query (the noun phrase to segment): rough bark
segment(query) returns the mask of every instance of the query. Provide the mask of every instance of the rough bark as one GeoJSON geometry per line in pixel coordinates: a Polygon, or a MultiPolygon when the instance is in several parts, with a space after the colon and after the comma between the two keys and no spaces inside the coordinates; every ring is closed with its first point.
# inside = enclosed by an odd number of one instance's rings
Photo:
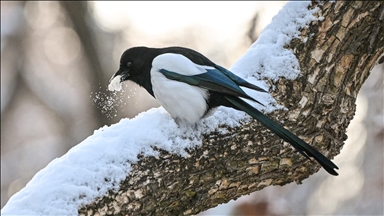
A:
{"type": "MultiPolygon", "coordinates": [[[[320,167],[317,163],[307,160],[257,122],[253,121],[236,128],[226,128],[228,132],[224,134],[214,133],[205,135],[202,145],[188,151],[191,157],[185,158],[162,151],[159,157],[142,157],[138,163],[133,165],[133,170],[121,184],[118,192],[111,191],[105,196],[79,210],[80,215],[104,214],[141,215],[186,215],[195,214],[271,185],[284,185],[294,181],[299,183],[318,171],[320,167]]],[[[319,150],[331,159],[340,152],[346,139],[346,129],[354,115],[356,97],[363,83],[368,76],[371,69],[384,52],[384,6],[383,2],[363,1],[353,2],[343,1],[341,2],[329,2],[318,5],[320,9],[317,16],[325,18],[321,21],[315,21],[302,31],[301,38],[292,40],[287,48],[292,49],[299,60],[302,75],[295,80],[280,79],[276,82],[269,81],[271,86],[275,86],[274,90],[270,90],[275,99],[289,110],[278,110],[268,114],[278,121],[284,122],[284,126],[319,150]]],[[[318,3],[313,3],[313,8],[318,3]]]]}

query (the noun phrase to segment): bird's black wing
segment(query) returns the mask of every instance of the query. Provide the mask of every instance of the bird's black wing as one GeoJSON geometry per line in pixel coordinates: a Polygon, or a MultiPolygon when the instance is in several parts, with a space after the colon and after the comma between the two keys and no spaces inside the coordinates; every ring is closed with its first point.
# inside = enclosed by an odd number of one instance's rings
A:
{"type": "Polygon", "coordinates": [[[244,80],[225,68],[218,65],[217,65],[200,53],[194,50],[188,48],[182,47],[167,47],[160,50],[164,53],[175,53],[180,54],[186,57],[196,64],[201,65],[203,65],[213,67],[220,71],[237,84],[237,85],[249,88],[258,91],[263,92],[267,92],[267,91],[259,87],[244,80]]]}
{"type": "Polygon", "coordinates": [[[227,76],[237,84],[237,85],[242,86],[258,91],[263,92],[267,92],[267,91],[257,86],[246,81],[233,73],[225,68],[218,65],[213,66],[218,70],[225,74],[227,76]]]}
{"type": "Polygon", "coordinates": [[[189,75],[183,75],[176,72],[171,71],[163,69],[158,70],[168,79],[186,83],[195,86],[217,92],[230,95],[241,97],[252,100],[262,105],[263,104],[248,95],[230,78],[227,75],[216,69],[205,69],[208,72],[195,75],[187,76],[189,75]]]}

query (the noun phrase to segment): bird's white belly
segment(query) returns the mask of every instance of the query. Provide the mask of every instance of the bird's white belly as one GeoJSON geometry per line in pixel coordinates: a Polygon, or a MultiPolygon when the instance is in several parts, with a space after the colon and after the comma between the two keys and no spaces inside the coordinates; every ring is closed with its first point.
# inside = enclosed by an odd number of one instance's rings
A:
{"type": "Polygon", "coordinates": [[[167,79],[163,74],[152,68],[151,73],[151,79],[152,87],[154,95],[160,104],[173,118],[177,118],[183,121],[186,121],[192,124],[200,120],[206,113],[207,108],[207,104],[206,100],[208,96],[208,91],[182,82],[167,79]]]}

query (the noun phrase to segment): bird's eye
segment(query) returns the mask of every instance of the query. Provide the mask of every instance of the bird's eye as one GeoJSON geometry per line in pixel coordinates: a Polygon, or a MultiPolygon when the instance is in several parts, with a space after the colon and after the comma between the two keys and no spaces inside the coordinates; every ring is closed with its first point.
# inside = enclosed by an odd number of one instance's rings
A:
{"type": "Polygon", "coordinates": [[[131,62],[127,62],[126,66],[129,67],[130,67],[132,63],[131,62]]]}

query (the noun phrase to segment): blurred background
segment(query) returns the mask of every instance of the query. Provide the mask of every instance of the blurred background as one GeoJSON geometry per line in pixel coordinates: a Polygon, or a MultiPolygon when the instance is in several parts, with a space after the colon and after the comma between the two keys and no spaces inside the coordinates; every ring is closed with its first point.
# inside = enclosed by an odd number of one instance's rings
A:
{"type": "MultiPolygon", "coordinates": [[[[118,68],[120,55],[129,47],[141,45],[159,47],[178,45],[192,48],[201,52],[220,65],[230,67],[257,38],[260,32],[286,2],[100,2],[95,2],[1,1],[1,208],[5,205],[10,196],[22,189],[35,174],[52,160],[61,156],[102,126],[117,123],[122,118],[133,117],[143,110],[159,106],[146,92],[132,83],[124,84],[124,92],[112,93],[107,91],[108,80],[118,68]]],[[[377,65],[361,90],[357,102],[357,113],[348,130],[348,139],[341,153],[334,159],[340,168],[340,177],[331,177],[324,170],[305,180],[302,185],[290,184],[283,187],[270,187],[200,214],[203,215],[319,215],[328,214],[351,215],[383,215],[383,158],[384,124],[383,94],[384,88],[383,65],[377,65]]]]}

